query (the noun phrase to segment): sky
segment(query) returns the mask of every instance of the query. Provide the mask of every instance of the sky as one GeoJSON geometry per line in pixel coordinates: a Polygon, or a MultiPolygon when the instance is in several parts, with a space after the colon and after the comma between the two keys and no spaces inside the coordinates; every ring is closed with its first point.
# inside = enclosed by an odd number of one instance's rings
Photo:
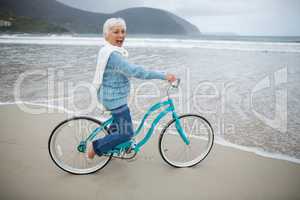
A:
{"type": "Polygon", "coordinates": [[[71,6],[77,8],[94,12],[107,13],[112,13],[123,9],[135,7],[148,7],[161,9],[169,11],[187,20],[198,27],[201,32],[206,33],[233,33],[241,35],[276,36],[300,36],[300,0],[227,0],[56,0],[71,6]]]}

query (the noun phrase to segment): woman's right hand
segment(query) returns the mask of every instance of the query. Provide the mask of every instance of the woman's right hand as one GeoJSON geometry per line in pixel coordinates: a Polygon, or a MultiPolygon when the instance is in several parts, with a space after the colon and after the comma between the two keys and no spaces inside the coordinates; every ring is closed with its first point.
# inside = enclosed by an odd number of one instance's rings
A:
{"type": "Polygon", "coordinates": [[[175,75],[171,74],[166,74],[166,80],[167,80],[172,83],[173,82],[177,80],[175,79],[177,79],[175,75]]]}

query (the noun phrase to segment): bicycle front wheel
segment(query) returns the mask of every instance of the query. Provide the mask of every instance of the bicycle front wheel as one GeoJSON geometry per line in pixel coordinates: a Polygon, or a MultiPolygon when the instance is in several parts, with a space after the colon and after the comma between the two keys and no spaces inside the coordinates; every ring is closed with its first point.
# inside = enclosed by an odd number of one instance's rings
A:
{"type": "MultiPolygon", "coordinates": [[[[100,156],[102,157],[95,156],[93,160],[88,159],[85,152],[87,151],[86,146],[88,144],[83,144],[83,146],[80,146],[92,132],[94,130],[102,124],[101,122],[93,118],[87,117],[74,117],[66,120],[57,125],[52,132],[49,138],[48,144],[48,148],[50,156],[53,161],[58,167],[67,172],[74,174],[89,174],[97,171],[103,168],[110,160],[112,156],[100,156]]],[[[103,137],[108,134],[105,129],[97,134],[96,139],[103,137]]]]}
{"type": "Polygon", "coordinates": [[[165,127],[162,131],[159,140],[159,148],[160,154],[164,160],[171,166],[180,168],[185,167],[191,167],[196,165],[202,161],[208,155],[212,148],[214,139],[214,135],[212,127],[208,121],[203,117],[198,115],[192,114],[188,114],[179,116],[179,120],[182,127],[190,143],[187,145],[183,140],[179,134],[176,128],[176,124],[175,119],[171,120],[165,127]]]}

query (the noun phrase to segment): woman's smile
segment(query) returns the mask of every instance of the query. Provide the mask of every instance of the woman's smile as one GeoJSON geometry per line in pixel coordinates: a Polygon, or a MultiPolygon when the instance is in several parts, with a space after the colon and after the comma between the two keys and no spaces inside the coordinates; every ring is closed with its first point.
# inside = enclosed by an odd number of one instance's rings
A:
{"type": "Polygon", "coordinates": [[[121,46],[122,46],[124,40],[123,39],[119,39],[115,41],[117,42],[116,43],[121,46]]]}

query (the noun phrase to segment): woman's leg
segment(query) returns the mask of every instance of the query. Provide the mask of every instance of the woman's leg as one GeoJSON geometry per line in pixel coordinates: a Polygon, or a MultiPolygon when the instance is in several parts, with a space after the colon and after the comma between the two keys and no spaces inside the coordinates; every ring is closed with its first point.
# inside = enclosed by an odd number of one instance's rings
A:
{"type": "MultiPolygon", "coordinates": [[[[88,152],[88,158],[93,159],[96,154],[96,152],[95,152],[93,147],[93,143],[92,143],[88,145],[88,150],[87,148],[88,152]]],[[[114,123],[114,119],[111,124],[109,126],[106,131],[109,133],[107,134],[111,134],[116,131],[117,131],[117,126],[115,122],[114,123]]]]}
{"type": "Polygon", "coordinates": [[[133,135],[133,129],[132,122],[129,109],[127,105],[125,105],[111,111],[114,120],[112,125],[113,126],[108,129],[111,133],[103,138],[93,141],[93,150],[96,154],[100,155],[112,149],[119,144],[120,144],[129,140],[130,140],[133,135]]]}

